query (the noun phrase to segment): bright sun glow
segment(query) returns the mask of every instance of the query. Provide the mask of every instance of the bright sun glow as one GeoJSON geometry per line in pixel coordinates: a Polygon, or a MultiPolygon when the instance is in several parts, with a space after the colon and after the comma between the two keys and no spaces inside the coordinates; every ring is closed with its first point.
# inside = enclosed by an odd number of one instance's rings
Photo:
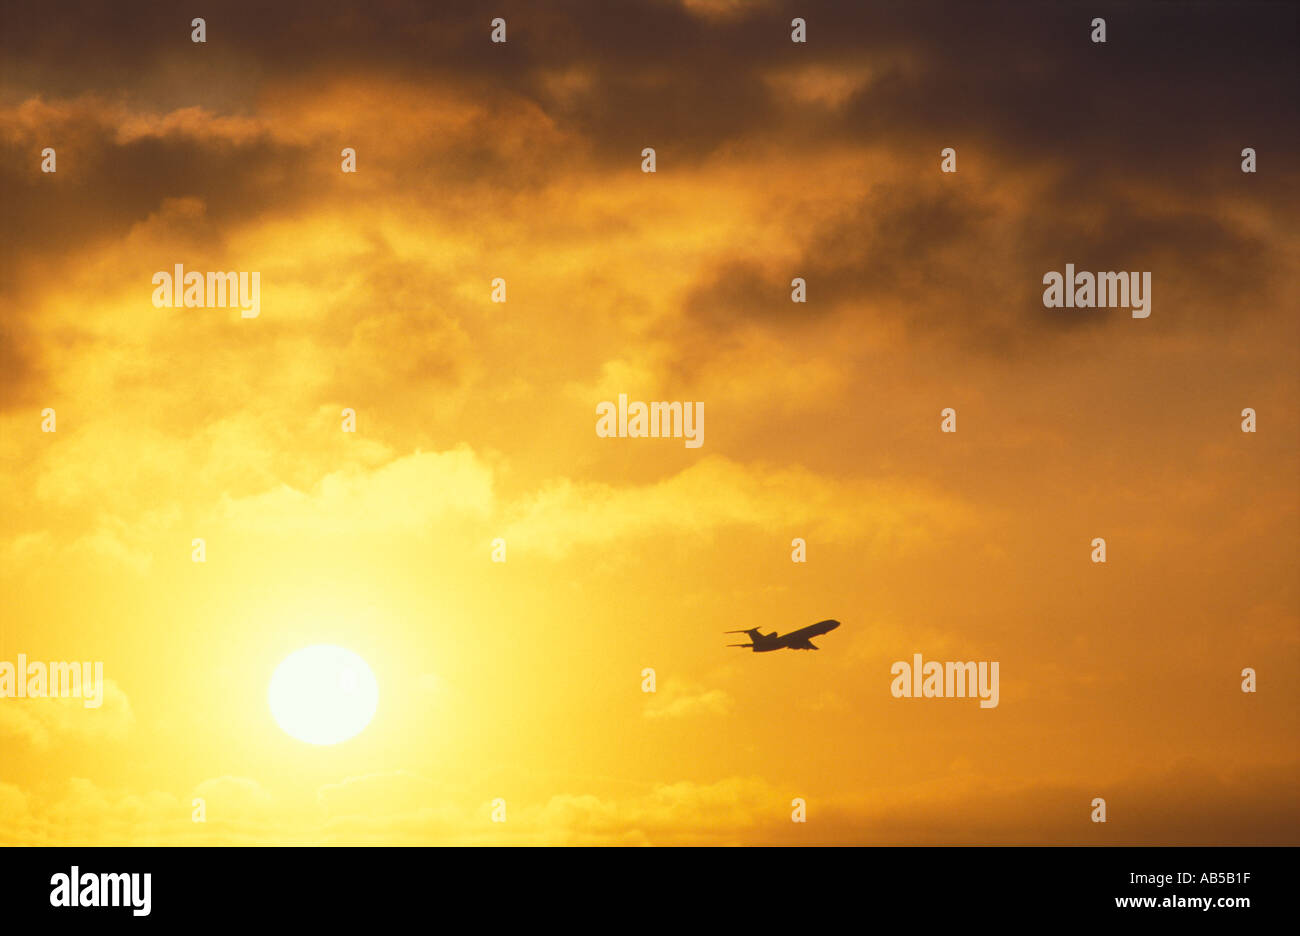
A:
{"type": "Polygon", "coordinates": [[[371,721],[377,708],[378,688],[374,675],[364,660],[349,650],[334,645],[313,645],[294,652],[282,661],[273,674],[268,691],[268,701],[277,724],[290,736],[310,744],[329,745],[340,743],[360,733],[371,721]]]}

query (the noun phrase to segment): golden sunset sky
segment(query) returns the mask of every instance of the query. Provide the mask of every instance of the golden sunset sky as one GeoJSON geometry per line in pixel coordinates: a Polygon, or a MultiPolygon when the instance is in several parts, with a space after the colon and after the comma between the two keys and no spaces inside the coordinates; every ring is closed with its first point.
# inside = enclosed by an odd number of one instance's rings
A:
{"type": "Polygon", "coordinates": [[[1295,8],[1280,4],[787,4],[725,0],[461,4],[205,2],[191,9],[169,4],[5,4],[0,31],[0,490],[0,660],[100,660],[111,684],[98,710],[74,700],[0,699],[0,844],[1300,843],[1300,576],[1300,366],[1295,8]],[[380,707],[370,728],[341,745],[313,748],[282,733],[266,705],[270,673],[291,651],[320,642],[353,649],[376,673],[380,707]],[[891,698],[891,663],[924,659],[1000,661],[1000,706],[891,698]],[[1043,274],[1077,269],[1152,272],[1151,313],[1043,308],[1043,274]],[[179,263],[193,271],[260,271],[261,316],[226,308],[154,308],[151,275],[179,263]],[[618,398],[704,402],[705,441],[597,438],[595,406],[618,398]],[[844,623],[813,653],[728,650],[725,629],[794,630],[827,617],[844,623]],[[806,18],[808,43],[790,42],[791,17],[806,18]],[[1107,17],[1107,43],[1089,41],[1094,16],[1107,17]],[[488,41],[495,16],[508,20],[508,42],[488,41]],[[191,43],[191,17],[206,17],[207,42],[191,43]],[[807,304],[789,301],[794,276],[807,279],[807,304]],[[1240,691],[1242,668],[1258,670],[1258,693],[1240,691]],[[356,148],[358,172],[340,172],[342,147],[356,148]],[[940,173],[942,148],[956,148],[958,172],[940,173]],[[1240,171],[1242,148],[1257,149],[1258,173],[1240,171]],[[506,278],[508,302],[490,302],[492,278],[506,278]],[[956,434],[939,432],[944,407],[958,411],[956,434]],[[807,564],[791,562],[792,538],[807,539],[807,564]],[[1088,819],[1096,796],[1107,799],[1108,823],[1088,819]],[[1090,561],[1092,538],[1106,538],[1108,562],[1090,561]],[[41,173],[42,148],[56,148],[57,173],[41,173]],[[806,799],[808,822],[790,822],[793,798],[806,799]],[[657,149],[657,173],[640,171],[645,146],[657,149]],[[1240,431],[1244,407],[1257,410],[1258,432],[1240,431]]]}

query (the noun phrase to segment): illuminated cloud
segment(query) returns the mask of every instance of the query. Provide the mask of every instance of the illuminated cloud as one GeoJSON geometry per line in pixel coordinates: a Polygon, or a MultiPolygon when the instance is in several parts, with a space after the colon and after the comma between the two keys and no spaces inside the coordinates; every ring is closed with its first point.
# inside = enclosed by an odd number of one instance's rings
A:
{"type": "Polygon", "coordinates": [[[647,719],[671,719],[710,714],[722,715],[727,713],[734,701],[726,691],[719,689],[708,689],[674,680],[665,680],[655,693],[649,695],[644,714],[647,719]]]}
{"type": "Polygon", "coordinates": [[[64,746],[111,744],[125,740],[131,732],[136,720],[130,701],[114,679],[104,678],[102,703],[94,707],[86,707],[86,698],[76,697],[6,698],[0,701],[0,734],[10,746],[26,745],[37,751],[58,750],[64,746]]]}

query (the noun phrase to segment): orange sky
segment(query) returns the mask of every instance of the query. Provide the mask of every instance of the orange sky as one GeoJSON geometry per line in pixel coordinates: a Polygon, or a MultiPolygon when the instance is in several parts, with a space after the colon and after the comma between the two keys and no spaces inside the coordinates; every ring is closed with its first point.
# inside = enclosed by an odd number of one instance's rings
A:
{"type": "Polygon", "coordinates": [[[110,686],[99,710],[72,701],[0,699],[0,843],[1297,843],[1300,485],[1296,210],[1293,9],[1017,7],[1018,16],[736,2],[452,6],[433,22],[419,6],[209,4],[204,45],[169,5],[4,15],[0,190],[6,216],[0,283],[1,660],[102,660],[110,686]],[[311,748],[280,732],[265,702],[271,670],[295,648],[337,642],[366,658],[379,680],[380,710],[366,732],[336,747],[311,748]],[[1153,272],[1152,315],[1042,307],[1042,274],[1065,267],[1153,272]],[[925,659],[1000,661],[1000,705],[892,699],[891,663],[925,659]],[[260,270],[261,315],[224,308],[154,308],[150,276],[181,262],[189,270],[260,270]],[[595,406],[618,398],[703,401],[706,441],[597,438],[595,406]],[[831,616],[844,623],[812,653],[727,650],[726,629],[790,630],[831,616]],[[1087,41],[1093,15],[1110,16],[1106,46],[1087,41]],[[788,42],[791,15],[808,18],[807,46],[788,42]],[[510,23],[504,47],[487,41],[495,15],[510,23]],[[1242,146],[1258,149],[1259,173],[1240,172],[1242,146]],[[807,278],[808,303],[789,302],[791,277],[807,278]],[[1088,821],[1094,796],[1107,798],[1108,823],[1088,821]],[[958,172],[939,172],[942,147],[957,148],[958,172]],[[657,148],[658,172],[640,172],[642,146],[657,148]],[[356,148],[358,172],[340,173],[341,147],[356,148]],[[1240,692],[1242,667],[1258,670],[1259,692],[1240,692]],[[1239,431],[1243,407],[1258,411],[1258,433],[1239,431]],[[807,539],[808,563],[790,562],[792,538],[807,539]],[[492,278],[507,279],[508,302],[490,302],[492,278]],[[57,149],[57,173],[39,171],[44,146],[57,149]],[[958,432],[939,432],[944,407],[957,409],[958,432]],[[808,822],[790,822],[792,798],[806,799],[808,822]],[[357,433],[339,431],[343,407],[356,409],[357,433]],[[207,562],[191,562],[192,538],[206,539],[207,562]],[[1099,535],[1109,561],[1089,561],[1099,535]]]}

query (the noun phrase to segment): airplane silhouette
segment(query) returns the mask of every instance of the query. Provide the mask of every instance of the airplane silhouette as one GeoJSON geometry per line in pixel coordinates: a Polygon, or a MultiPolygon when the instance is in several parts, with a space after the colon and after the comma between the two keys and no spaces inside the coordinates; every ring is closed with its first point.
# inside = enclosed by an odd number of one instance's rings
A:
{"type": "Polygon", "coordinates": [[[815,650],[820,649],[811,643],[810,638],[822,635],[840,626],[840,622],[829,619],[780,636],[775,632],[764,636],[758,628],[730,631],[724,633],[744,633],[750,636],[752,643],[727,645],[731,647],[752,647],[754,652],[767,652],[784,648],[802,650],[815,650]]]}

